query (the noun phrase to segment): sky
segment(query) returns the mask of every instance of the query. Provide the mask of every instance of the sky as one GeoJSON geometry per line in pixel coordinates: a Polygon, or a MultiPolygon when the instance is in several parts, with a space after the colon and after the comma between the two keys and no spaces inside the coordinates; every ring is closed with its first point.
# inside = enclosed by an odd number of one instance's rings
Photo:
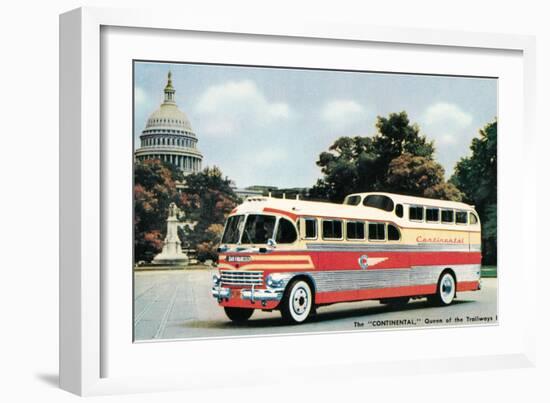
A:
{"type": "Polygon", "coordinates": [[[412,123],[418,123],[422,134],[435,141],[435,159],[443,165],[447,179],[452,173],[455,165],[461,157],[470,155],[469,146],[473,137],[479,136],[479,130],[497,117],[497,80],[489,78],[456,77],[258,67],[166,63],[136,62],[134,68],[134,145],[139,148],[139,137],[149,115],[157,109],[162,101],[168,71],[172,71],[172,77],[178,107],[187,115],[198,138],[198,147],[204,156],[203,167],[216,165],[240,187],[263,185],[283,187],[311,187],[323,175],[316,163],[319,155],[341,136],[373,136],[376,132],[376,116],[386,116],[392,112],[406,111],[412,123]]]}

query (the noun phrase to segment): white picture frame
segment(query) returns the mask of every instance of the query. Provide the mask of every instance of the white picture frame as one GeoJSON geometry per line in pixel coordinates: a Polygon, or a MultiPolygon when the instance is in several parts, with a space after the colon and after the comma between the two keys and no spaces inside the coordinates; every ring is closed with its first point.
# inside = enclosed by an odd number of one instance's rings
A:
{"type": "MultiPolygon", "coordinates": [[[[529,161],[535,151],[534,134],[535,40],[530,36],[346,25],[334,23],[306,21],[299,25],[266,20],[215,20],[202,18],[180,19],[176,13],[166,13],[161,10],[115,10],[83,7],[60,16],[60,331],[60,384],[62,388],[80,395],[88,395],[168,390],[232,385],[245,386],[273,381],[267,373],[254,377],[244,377],[234,373],[221,377],[214,367],[200,362],[221,340],[204,340],[194,355],[188,354],[189,360],[184,364],[171,363],[156,375],[125,373],[124,367],[117,371],[108,370],[106,363],[118,348],[109,338],[104,327],[113,323],[106,319],[113,315],[108,302],[104,268],[108,246],[102,240],[102,225],[106,222],[102,212],[109,200],[106,194],[105,167],[109,152],[105,148],[109,141],[102,142],[102,91],[107,91],[110,84],[102,80],[102,30],[109,27],[136,29],[153,29],[165,32],[193,32],[195,36],[210,33],[250,36],[258,40],[333,41],[332,45],[373,43],[380,47],[392,46],[446,49],[467,49],[480,54],[498,51],[514,53],[522,71],[519,86],[520,99],[514,100],[522,106],[521,116],[515,124],[522,133],[523,147],[518,151],[524,161],[529,161]],[[183,375],[191,365],[194,370],[183,375]]],[[[323,369],[332,368],[331,377],[366,376],[373,374],[405,374],[422,367],[425,372],[525,367],[535,365],[535,322],[528,319],[536,310],[536,293],[521,291],[519,306],[524,312],[523,320],[515,322],[501,315],[501,328],[513,333],[517,343],[507,350],[498,352],[463,354],[458,350],[446,354],[417,356],[413,354],[374,361],[359,354],[350,359],[330,357],[323,364],[313,363],[308,366],[318,368],[307,372],[306,378],[329,379],[323,369]]],[[[346,337],[351,346],[374,333],[356,333],[344,335],[275,337],[247,339],[247,343],[263,348],[322,336],[325,346],[337,342],[339,337],[346,337]]],[[[527,225],[515,227],[521,233],[521,249],[531,248],[529,254],[523,253],[520,274],[503,272],[504,281],[536,276],[536,245],[527,243],[527,225]]],[[[536,210],[530,206],[536,197],[536,175],[519,178],[522,191],[516,211],[520,218],[527,219],[536,215],[536,210]]],[[[394,332],[388,337],[395,341],[414,337],[414,332],[426,332],[427,337],[437,337],[438,329],[394,332]]],[[[159,357],[181,347],[174,342],[152,347],[145,355],[159,357]]],[[[507,307],[508,288],[503,286],[498,296],[507,307]]],[[[449,329],[459,337],[465,337],[471,329],[449,329]]],[[[290,374],[278,372],[277,382],[289,381],[290,374]]],[[[302,367],[296,360],[290,359],[284,364],[288,367],[302,367]]],[[[499,207],[512,203],[501,197],[499,188],[499,207]]],[[[502,230],[499,214],[499,243],[502,230]]],[[[507,106],[499,104],[500,112],[507,106]]],[[[256,364],[257,369],[268,364],[256,364]]]]}

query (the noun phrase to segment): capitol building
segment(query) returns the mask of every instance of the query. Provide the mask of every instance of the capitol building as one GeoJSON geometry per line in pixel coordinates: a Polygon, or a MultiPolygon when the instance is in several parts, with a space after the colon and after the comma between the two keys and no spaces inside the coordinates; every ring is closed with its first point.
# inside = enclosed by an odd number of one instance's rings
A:
{"type": "Polygon", "coordinates": [[[186,174],[200,172],[203,157],[197,146],[197,138],[185,113],[178,108],[175,102],[175,90],[172,83],[172,76],[170,71],[164,91],[164,101],[157,110],[150,115],[140,136],[140,146],[135,152],[135,159],[139,161],[150,159],[156,159],[174,164],[186,174]]]}

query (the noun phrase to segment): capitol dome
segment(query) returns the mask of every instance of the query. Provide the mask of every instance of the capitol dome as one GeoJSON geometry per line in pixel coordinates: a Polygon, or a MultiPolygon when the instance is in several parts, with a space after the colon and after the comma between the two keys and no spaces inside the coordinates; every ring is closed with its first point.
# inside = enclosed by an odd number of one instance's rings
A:
{"type": "Polygon", "coordinates": [[[174,128],[178,128],[188,132],[193,132],[188,118],[184,112],[182,111],[174,104],[163,103],[159,108],[149,116],[145,130],[154,129],[160,129],[165,128],[169,129],[174,128]]]}
{"type": "Polygon", "coordinates": [[[178,108],[175,102],[175,90],[172,83],[171,71],[169,72],[167,84],[164,89],[164,101],[157,110],[150,115],[140,137],[141,145],[135,152],[135,158],[141,161],[149,159],[156,159],[176,165],[185,173],[192,173],[200,171],[203,157],[197,147],[197,138],[185,113],[178,108]]]}

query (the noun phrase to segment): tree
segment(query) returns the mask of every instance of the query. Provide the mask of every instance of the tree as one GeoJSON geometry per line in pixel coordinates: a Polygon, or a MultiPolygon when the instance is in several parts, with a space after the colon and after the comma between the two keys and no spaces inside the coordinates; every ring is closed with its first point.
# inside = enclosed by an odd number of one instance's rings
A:
{"type": "Polygon", "coordinates": [[[136,262],[142,260],[149,261],[162,250],[163,232],[166,228],[163,228],[167,215],[168,207],[171,202],[178,204],[179,196],[176,187],[176,181],[183,181],[183,174],[175,166],[163,163],[159,160],[136,161],[134,173],[134,258],[136,262]]]}
{"type": "Polygon", "coordinates": [[[462,200],[462,195],[455,186],[445,182],[443,167],[435,161],[422,156],[416,156],[408,153],[404,153],[391,161],[389,165],[386,181],[388,191],[416,196],[435,198],[458,201],[462,200]]]}
{"type": "Polygon", "coordinates": [[[434,144],[421,134],[418,125],[410,123],[405,111],[398,113],[392,113],[387,117],[378,117],[376,122],[377,134],[372,137],[342,137],[336,140],[327,152],[321,153],[317,163],[324,175],[309,192],[309,197],[313,199],[325,199],[335,202],[341,202],[346,195],[354,192],[385,191],[390,190],[401,193],[456,200],[460,199],[460,192],[451,184],[444,181],[444,169],[433,160],[434,144]]]}
{"type": "Polygon", "coordinates": [[[217,167],[207,168],[200,172],[185,176],[176,166],[156,160],[136,161],[134,173],[134,257],[136,262],[142,260],[151,261],[155,255],[161,252],[166,229],[166,221],[169,204],[173,202],[185,212],[185,220],[190,223],[177,231],[183,246],[196,249],[200,261],[217,258],[216,245],[219,243],[225,218],[236,205],[239,199],[230,187],[230,180],[223,177],[222,173],[217,167]],[[182,185],[178,190],[177,183],[182,185]]]}
{"type": "Polygon", "coordinates": [[[216,248],[221,239],[224,223],[227,216],[236,206],[239,201],[238,197],[231,188],[229,179],[224,178],[219,168],[205,168],[202,172],[191,174],[185,177],[186,185],[180,195],[179,204],[186,214],[188,220],[196,222],[193,228],[189,227],[184,231],[184,242],[197,249],[197,258],[201,261],[208,259],[217,259],[216,248]]]}
{"type": "Polygon", "coordinates": [[[497,226],[497,129],[497,121],[495,120],[479,131],[479,137],[473,139],[470,147],[472,156],[463,158],[458,162],[450,181],[464,193],[465,201],[474,205],[481,218],[482,228],[483,255],[485,264],[496,264],[497,254],[496,234],[497,226]]]}

